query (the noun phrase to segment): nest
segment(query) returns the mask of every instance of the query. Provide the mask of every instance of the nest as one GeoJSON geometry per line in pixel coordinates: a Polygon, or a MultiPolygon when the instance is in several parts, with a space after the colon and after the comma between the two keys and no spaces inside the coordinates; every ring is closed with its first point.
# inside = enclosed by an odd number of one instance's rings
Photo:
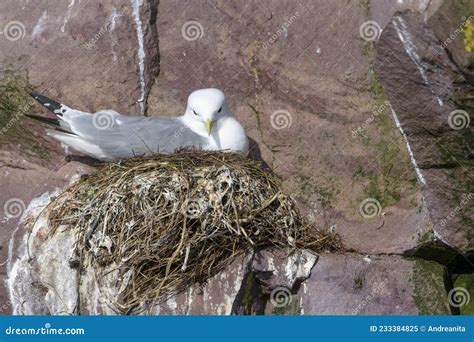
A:
{"type": "Polygon", "coordinates": [[[121,280],[120,290],[115,298],[109,298],[109,305],[119,313],[129,313],[178,293],[193,284],[202,283],[231,263],[237,256],[254,249],[268,246],[302,248],[307,248],[317,251],[340,249],[340,238],[334,234],[320,232],[302,219],[297,210],[294,201],[282,193],[279,181],[275,176],[263,170],[257,162],[230,153],[197,151],[182,151],[172,155],[164,155],[148,158],[137,158],[118,163],[105,165],[99,171],[84,177],[67,189],[50,204],[52,208],[49,221],[53,231],[60,226],[74,230],[77,236],[74,258],[77,267],[84,268],[86,263],[94,269],[99,288],[106,286],[104,279],[113,270],[117,271],[121,280]]]}

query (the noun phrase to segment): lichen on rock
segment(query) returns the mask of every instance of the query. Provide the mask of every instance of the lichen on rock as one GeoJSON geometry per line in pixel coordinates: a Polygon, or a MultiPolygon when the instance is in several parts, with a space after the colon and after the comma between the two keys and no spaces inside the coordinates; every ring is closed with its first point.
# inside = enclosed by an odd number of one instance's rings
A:
{"type": "Polygon", "coordinates": [[[414,285],[414,300],[420,315],[447,315],[451,314],[445,286],[446,269],[441,265],[436,262],[416,259],[414,259],[413,273],[411,281],[414,285]]]}

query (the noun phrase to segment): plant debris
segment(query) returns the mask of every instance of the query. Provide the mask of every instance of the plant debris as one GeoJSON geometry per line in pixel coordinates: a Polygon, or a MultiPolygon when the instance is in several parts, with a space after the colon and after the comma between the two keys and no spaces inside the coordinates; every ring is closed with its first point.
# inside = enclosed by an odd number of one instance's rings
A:
{"type": "Polygon", "coordinates": [[[25,114],[28,114],[31,110],[33,102],[27,93],[32,90],[28,80],[27,74],[18,72],[8,69],[4,70],[0,70],[0,137],[0,142],[4,142],[6,133],[9,133],[10,136],[18,136],[23,137],[22,132],[25,128],[21,124],[25,114]]]}
{"type": "Polygon", "coordinates": [[[44,139],[39,140],[30,126],[25,120],[25,116],[32,113],[34,109],[34,99],[28,94],[32,91],[32,87],[29,82],[28,73],[25,71],[20,71],[7,68],[8,69],[0,69],[0,145],[21,145],[21,149],[24,153],[32,156],[39,157],[43,160],[48,158],[50,154],[48,149],[44,147],[41,143],[44,139]]]}
{"type": "Polygon", "coordinates": [[[196,283],[203,283],[248,250],[272,246],[284,248],[307,248],[316,251],[341,249],[341,242],[338,235],[319,231],[300,216],[292,199],[282,193],[279,180],[273,175],[263,170],[259,163],[232,153],[184,150],[175,154],[133,159],[103,166],[99,171],[84,177],[67,189],[50,204],[52,208],[49,219],[53,234],[56,229],[75,229],[77,240],[72,265],[83,268],[90,265],[93,269],[100,289],[104,289],[114,280],[117,293],[107,295],[107,303],[118,313],[130,313],[142,310],[148,305],[162,301],[196,283]]]}

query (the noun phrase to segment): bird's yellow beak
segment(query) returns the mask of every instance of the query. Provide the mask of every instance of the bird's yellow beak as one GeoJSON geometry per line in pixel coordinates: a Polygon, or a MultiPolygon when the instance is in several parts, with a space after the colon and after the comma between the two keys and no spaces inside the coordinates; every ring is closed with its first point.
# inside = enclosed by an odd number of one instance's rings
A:
{"type": "Polygon", "coordinates": [[[209,137],[211,134],[212,127],[213,125],[213,121],[209,120],[211,119],[206,119],[208,120],[205,120],[204,124],[208,133],[209,137]]]}

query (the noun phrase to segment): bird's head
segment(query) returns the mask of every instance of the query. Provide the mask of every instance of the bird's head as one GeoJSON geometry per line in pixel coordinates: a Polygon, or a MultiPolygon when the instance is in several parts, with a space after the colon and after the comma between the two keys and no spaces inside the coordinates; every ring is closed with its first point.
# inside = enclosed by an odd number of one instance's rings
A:
{"type": "Polygon", "coordinates": [[[208,135],[211,135],[213,124],[223,117],[232,115],[232,114],[227,105],[224,94],[221,90],[214,88],[207,88],[194,91],[189,96],[185,115],[187,119],[202,123],[203,127],[206,131],[208,135]]]}

